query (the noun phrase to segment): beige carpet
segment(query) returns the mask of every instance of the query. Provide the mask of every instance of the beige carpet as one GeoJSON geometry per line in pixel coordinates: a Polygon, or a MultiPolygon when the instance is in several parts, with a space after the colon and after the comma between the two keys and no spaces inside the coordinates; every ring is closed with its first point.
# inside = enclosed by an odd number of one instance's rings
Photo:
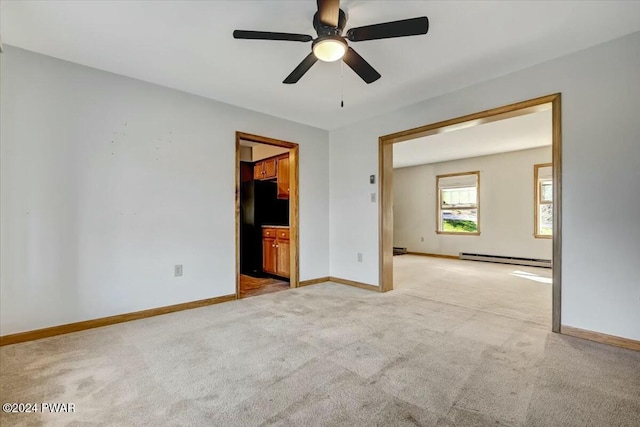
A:
{"type": "Polygon", "coordinates": [[[435,301],[451,304],[537,323],[551,330],[552,296],[552,270],[548,268],[541,268],[502,264],[411,255],[394,256],[394,289],[399,289],[409,294],[435,301]]]}
{"type": "Polygon", "coordinates": [[[414,290],[400,290],[384,294],[328,283],[280,292],[59,337],[0,348],[0,401],[5,402],[74,402],[77,411],[72,414],[1,414],[1,426],[61,425],[228,426],[276,425],[281,426],[439,426],[464,425],[601,426],[640,426],[640,353],[549,333],[544,325],[519,318],[426,299],[414,290]]]}

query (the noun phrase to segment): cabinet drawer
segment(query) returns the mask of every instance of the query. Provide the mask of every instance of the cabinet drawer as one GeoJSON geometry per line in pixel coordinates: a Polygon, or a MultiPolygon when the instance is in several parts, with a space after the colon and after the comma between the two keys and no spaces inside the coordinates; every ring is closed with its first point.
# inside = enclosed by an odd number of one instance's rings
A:
{"type": "Polygon", "coordinates": [[[277,239],[282,240],[289,240],[289,229],[274,229],[277,239]]]}
{"type": "Polygon", "coordinates": [[[270,228],[263,228],[262,233],[263,237],[272,238],[276,238],[276,229],[270,228]]]}

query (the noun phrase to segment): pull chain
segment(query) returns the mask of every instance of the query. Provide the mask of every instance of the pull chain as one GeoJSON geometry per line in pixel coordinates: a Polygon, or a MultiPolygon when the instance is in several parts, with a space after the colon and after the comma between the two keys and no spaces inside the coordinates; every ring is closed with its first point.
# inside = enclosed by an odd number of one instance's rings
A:
{"type": "Polygon", "coordinates": [[[344,80],[343,76],[344,66],[344,61],[341,61],[341,108],[345,107],[344,106],[344,80]]]}

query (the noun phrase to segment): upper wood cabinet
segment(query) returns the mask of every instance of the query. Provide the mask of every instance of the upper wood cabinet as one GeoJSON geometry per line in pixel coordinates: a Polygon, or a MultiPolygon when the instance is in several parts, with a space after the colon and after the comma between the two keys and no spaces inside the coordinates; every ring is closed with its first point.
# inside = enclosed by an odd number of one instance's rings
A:
{"type": "Polygon", "coordinates": [[[265,159],[254,164],[254,180],[265,180],[272,179],[277,177],[277,157],[274,157],[265,159]]]}
{"type": "Polygon", "coordinates": [[[262,179],[269,179],[276,178],[277,174],[277,158],[269,158],[264,160],[263,159],[264,169],[264,178],[262,179]]]}
{"type": "Polygon", "coordinates": [[[253,175],[254,180],[261,180],[263,179],[264,171],[264,167],[263,162],[258,162],[254,164],[254,177],[253,175]]]}
{"type": "Polygon", "coordinates": [[[285,199],[289,199],[289,184],[290,180],[289,171],[289,154],[284,154],[259,161],[254,164],[253,176],[254,180],[267,180],[277,178],[278,182],[278,198],[285,199]]]}
{"type": "Polygon", "coordinates": [[[290,155],[286,154],[278,157],[277,170],[277,199],[289,199],[290,187],[290,175],[289,160],[289,156],[290,155]]]}

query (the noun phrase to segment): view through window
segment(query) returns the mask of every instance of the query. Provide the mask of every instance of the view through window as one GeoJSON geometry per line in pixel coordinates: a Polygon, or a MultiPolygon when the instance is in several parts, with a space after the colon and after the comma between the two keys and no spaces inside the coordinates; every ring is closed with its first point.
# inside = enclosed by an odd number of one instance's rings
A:
{"type": "Polygon", "coordinates": [[[552,164],[539,164],[534,166],[534,181],[535,203],[535,237],[552,237],[553,233],[553,193],[552,168],[552,164]]]}
{"type": "Polygon", "coordinates": [[[465,172],[465,173],[442,175],[437,176],[438,202],[438,233],[472,234],[476,235],[480,233],[479,220],[479,172],[465,172]]]}

